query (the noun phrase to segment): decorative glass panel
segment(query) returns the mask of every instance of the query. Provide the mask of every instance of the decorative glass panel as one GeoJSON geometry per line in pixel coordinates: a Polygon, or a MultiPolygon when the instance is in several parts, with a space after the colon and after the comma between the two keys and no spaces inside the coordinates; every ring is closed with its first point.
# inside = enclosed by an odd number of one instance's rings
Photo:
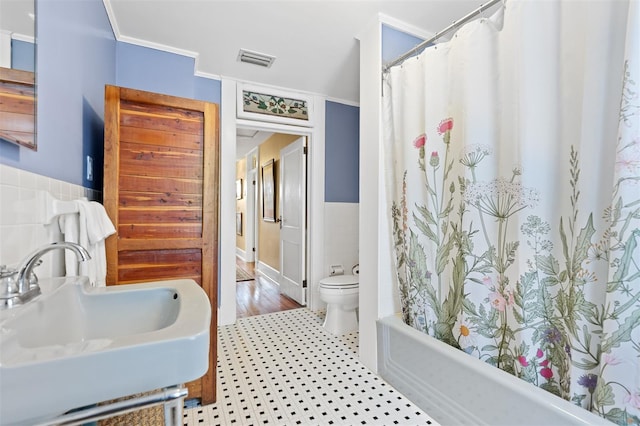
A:
{"type": "Polygon", "coordinates": [[[309,120],[308,111],[308,106],[307,101],[291,98],[243,90],[243,111],[289,118],[300,120],[309,120]]]}

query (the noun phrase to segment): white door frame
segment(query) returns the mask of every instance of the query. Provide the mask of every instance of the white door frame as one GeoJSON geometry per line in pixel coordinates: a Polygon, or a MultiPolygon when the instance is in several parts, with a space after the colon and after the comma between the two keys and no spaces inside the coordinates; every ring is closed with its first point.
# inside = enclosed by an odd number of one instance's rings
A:
{"type": "Polygon", "coordinates": [[[318,290],[318,284],[323,275],[324,243],[324,184],[325,162],[325,97],[313,94],[314,109],[313,128],[243,119],[238,119],[236,113],[237,81],[222,77],[220,149],[220,222],[218,320],[219,325],[233,324],[236,318],[235,247],[235,185],[236,131],[238,127],[271,132],[306,136],[308,143],[307,195],[308,207],[307,253],[308,307],[314,311],[321,307],[318,290]]]}

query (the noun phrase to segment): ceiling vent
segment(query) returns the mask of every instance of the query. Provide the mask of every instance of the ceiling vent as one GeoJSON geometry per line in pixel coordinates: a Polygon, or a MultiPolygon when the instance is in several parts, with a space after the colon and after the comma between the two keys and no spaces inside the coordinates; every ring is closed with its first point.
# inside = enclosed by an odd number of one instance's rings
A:
{"type": "Polygon", "coordinates": [[[244,49],[240,49],[238,56],[238,61],[252,64],[265,67],[270,68],[276,58],[273,56],[265,54],[244,49]]]}

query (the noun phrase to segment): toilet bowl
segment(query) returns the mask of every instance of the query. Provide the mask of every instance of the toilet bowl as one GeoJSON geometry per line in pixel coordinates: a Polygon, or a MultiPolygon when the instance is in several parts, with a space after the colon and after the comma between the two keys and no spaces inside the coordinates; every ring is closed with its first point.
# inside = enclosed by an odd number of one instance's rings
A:
{"type": "Polygon", "coordinates": [[[320,280],[319,291],[321,300],[327,303],[327,308],[325,320],[323,326],[327,331],[335,335],[347,333],[358,329],[358,322],[356,310],[358,308],[359,294],[359,279],[358,275],[334,275],[320,280]]]}

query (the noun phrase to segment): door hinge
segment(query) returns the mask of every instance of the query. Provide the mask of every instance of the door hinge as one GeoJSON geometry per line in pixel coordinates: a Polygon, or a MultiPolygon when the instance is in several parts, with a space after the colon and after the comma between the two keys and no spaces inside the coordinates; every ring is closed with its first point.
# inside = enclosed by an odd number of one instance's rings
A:
{"type": "Polygon", "coordinates": [[[255,187],[256,184],[256,180],[253,180],[252,183],[255,187]]]}
{"type": "Polygon", "coordinates": [[[305,145],[303,148],[303,154],[306,155],[307,153],[307,148],[305,145]]]}
{"type": "Polygon", "coordinates": [[[307,280],[303,280],[302,283],[302,287],[305,288],[307,287],[307,280]]]}
{"type": "Polygon", "coordinates": [[[252,251],[255,252],[256,250],[256,248],[254,247],[252,247],[252,251]]]}

